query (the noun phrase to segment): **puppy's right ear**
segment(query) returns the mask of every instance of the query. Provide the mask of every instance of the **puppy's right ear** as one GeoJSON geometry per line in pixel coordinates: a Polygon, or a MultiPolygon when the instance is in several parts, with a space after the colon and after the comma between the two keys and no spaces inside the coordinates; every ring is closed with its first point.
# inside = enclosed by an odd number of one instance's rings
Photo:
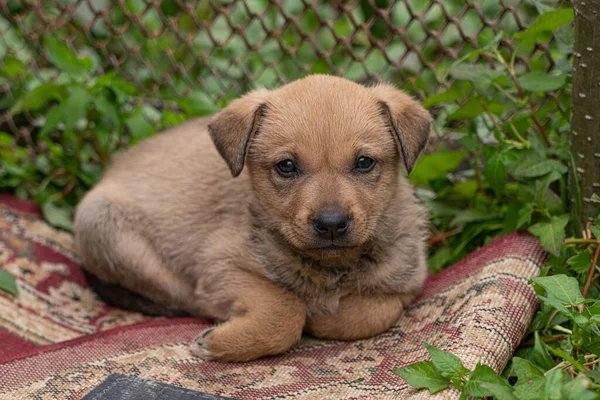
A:
{"type": "Polygon", "coordinates": [[[398,144],[407,172],[410,173],[419,155],[423,150],[427,143],[431,132],[433,120],[428,111],[416,101],[407,94],[391,85],[382,83],[372,88],[379,100],[379,105],[383,116],[398,144]]]}
{"type": "Polygon", "coordinates": [[[261,120],[266,110],[266,102],[270,92],[265,89],[257,89],[232,102],[232,103],[213,117],[208,127],[210,135],[218,151],[227,164],[233,176],[236,177],[242,172],[244,165],[248,149],[253,138],[256,134],[259,128],[261,120]]]}

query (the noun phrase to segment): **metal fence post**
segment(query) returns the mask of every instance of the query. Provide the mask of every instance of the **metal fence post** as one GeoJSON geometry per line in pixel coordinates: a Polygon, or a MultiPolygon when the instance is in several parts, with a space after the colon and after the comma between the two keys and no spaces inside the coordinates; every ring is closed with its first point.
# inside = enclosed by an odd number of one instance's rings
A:
{"type": "Polygon", "coordinates": [[[596,216],[597,205],[591,200],[594,193],[600,195],[600,0],[574,0],[575,18],[575,39],[573,65],[573,82],[570,143],[574,166],[571,170],[570,177],[573,211],[578,219],[584,224],[596,216]],[[575,198],[578,188],[581,194],[582,202],[578,203],[575,198]]]}

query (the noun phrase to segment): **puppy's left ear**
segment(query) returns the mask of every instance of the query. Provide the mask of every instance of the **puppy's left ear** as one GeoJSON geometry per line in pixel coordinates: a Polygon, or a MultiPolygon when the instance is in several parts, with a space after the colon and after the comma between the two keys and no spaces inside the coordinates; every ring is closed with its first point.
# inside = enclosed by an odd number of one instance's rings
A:
{"type": "Polygon", "coordinates": [[[259,129],[260,123],[266,111],[266,102],[270,92],[265,89],[257,89],[233,101],[226,108],[214,115],[208,127],[209,134],[219,153],[227,164],[233,176],[237,177],[243,169],[248,149],[253,138],[259,129]]]}
{"type": "Polygon", "coordinates": [[[432,118],[429,112],[415,100],[405,93],[388,84],[380,84],[372,88],[378,100],[382,115],[396,141],[403,159],[408,173],[411,171],[419,155],[423,150],[428,141],[431,132],[432,124],[432,118]]]}

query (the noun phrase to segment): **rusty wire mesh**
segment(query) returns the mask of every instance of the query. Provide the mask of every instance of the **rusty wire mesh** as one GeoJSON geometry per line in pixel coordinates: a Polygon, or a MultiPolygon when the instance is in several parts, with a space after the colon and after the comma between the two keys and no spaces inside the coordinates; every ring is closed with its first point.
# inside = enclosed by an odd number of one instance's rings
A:
{"type": "MultiPolygon", "coordinates": [[[[500,31],[511,33],[525,29],[536,16],[533,4],[522,0],[403,0],[399,1],[371,0],[354,1],[264,0],[225,1],[217,0],[72,0],[24,1],[0,0],[0,62],[4,64],[11,57],[16,57],[38,76],[52,74],[44,41],[50,34],[58,37],[76,53],[89,55],[97,65],[98,73],[114,72],[136,86],[150,104],[165,104],[170,100],[193,95],[194,101],[212,102],[220,106],[255,86],[273,87],[310,73],[330,73],[365,83],[381,80],[391,81],[422,100],[452,84],[452,77],[441,73],[463,54],[479,47],[483,38],[490,38],[500,31]]],[[[0,80],[0,129],[28,137],[36,119],[26,112],[17,120],[8,110],[15,99],[11,90],[13,81],[0,80]]],[[[552,69],[553,61],[546,44],[538,44],[529,55],[518,60],[526,66],[533,59],[552,69]]],[[[502,46],[511,49],[511,40],[503,40],[502,46]]],[[[21,74],[15,80],[25,79],[21,74]]]]}

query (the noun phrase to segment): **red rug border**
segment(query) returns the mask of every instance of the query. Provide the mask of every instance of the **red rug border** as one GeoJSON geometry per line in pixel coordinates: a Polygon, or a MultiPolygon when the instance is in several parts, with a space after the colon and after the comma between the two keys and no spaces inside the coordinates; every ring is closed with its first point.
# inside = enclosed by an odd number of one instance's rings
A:
{"type": "Polygon", "coordinates": [[[0,209],[2,205],[18,212],[28,214],[36,217],[43,218],[43,214],[41,210],[33,200],[20,199],[12,195],[5,193],[0,193],[0,209]]]}
{"type": "Polygon", "coordinates": [[[124,332],[141,328],[165,326],[178,324],[183,325],[203,324],[212,325],[210,321],[198,318],[166,318],[157,320],[138,323],[115,328],[105,331],[83,336],[73,339],[42,346],[32,349],[27,349],[0,359],[0,364],[5,364],[17,361],[22,359],[47,353],[78,345],[101,338],[107,337],[124,332]]]}

